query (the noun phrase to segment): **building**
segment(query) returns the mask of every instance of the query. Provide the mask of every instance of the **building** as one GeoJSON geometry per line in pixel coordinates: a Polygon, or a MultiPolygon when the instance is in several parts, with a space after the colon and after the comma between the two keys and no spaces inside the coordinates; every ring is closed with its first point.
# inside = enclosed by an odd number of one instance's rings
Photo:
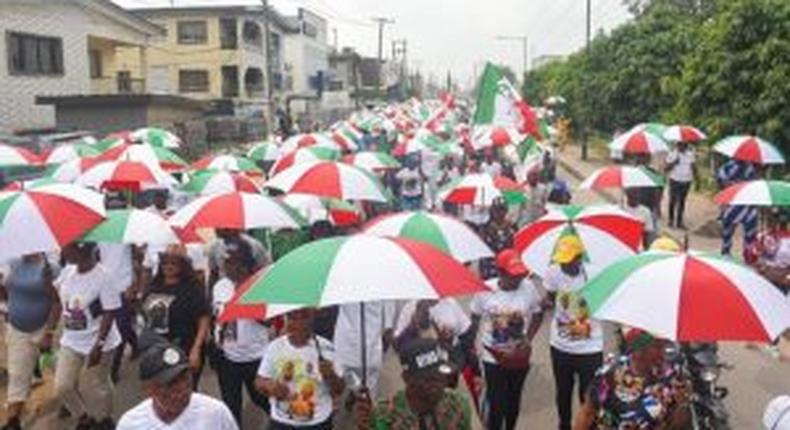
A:
{"type": "Polygon", "coordinates": [[[322,99],[322,107],[327,113],[331,120],[336,120],[346,115],[358,107],[358,100],[361,84],[360,65],[363,58],[352,48],[346,47],[340,52],[334,52],[329,55],[328,60],[329,71],[325,90],[322,99]]]}
{"type": "Polygon", "coordinates": [[[36,96],[121,94],[146,92],[147,77],[144,71],[133,73],[120,62],[120,51],[127,51],[145,65],[149,44],[166,34],[163,29],[117,6],[108,0],[2,0],[0,4],[0,31],[5,37],[0,43],[0,86],[2,93],[0,100],[0,127],[13,130],[54,127],[55,123],[55,109],[50,105],[36,105],[36,96]]]}

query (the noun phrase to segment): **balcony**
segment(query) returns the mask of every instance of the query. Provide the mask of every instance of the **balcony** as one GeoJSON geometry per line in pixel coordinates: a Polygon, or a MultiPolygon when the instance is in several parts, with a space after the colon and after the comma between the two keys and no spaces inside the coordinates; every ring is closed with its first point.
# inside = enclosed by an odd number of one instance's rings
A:
{"type": "Polygon", "coordinates": [[[117,76],[119,77],[101,77],[91,78],[91,94],[98,95],[113,95],[136,94],[143,94],[146,90],[145,79],[117,76]]]}

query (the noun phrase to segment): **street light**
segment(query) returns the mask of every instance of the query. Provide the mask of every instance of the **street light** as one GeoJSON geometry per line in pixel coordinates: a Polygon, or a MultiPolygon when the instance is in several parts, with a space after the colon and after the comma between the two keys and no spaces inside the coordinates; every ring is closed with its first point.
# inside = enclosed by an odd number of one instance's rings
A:
{"type": "Polygon", "coordinates": [[[523,64],[522,77],[525,77],[528,70],[528,39],[526,35],[522,36],[504,36],[500,35],[495,38],[501,41],[518,41],[522,43],[523,64]]]}

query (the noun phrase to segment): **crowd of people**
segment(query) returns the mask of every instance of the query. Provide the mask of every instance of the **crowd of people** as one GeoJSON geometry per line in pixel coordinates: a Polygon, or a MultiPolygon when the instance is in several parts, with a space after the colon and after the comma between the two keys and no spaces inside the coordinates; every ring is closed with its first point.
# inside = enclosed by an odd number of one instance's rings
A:
{"type": "MultiPolygon", "coordinates": [[[[571,202],[570,186],[557,176],[557,164],[549,150],[525,177],[526,203],[510,205],[500,200],[489,206],[456,205],[439,200],[436,189],[472,172],[515,179],[513,162],[491,148],[477,154],[449,155],[433,160],[407,154],[400,170],[383,174],[382,180],[398,198],[389,206],[364,205],[361,209],[369,216],[400,210],[432,210],[460,218],[481,237],[496,256],[471,266],[492,288],[471,298],[468,309],[455,299],[371,303],[343,305],[324,309],[299,309],[273,321],[243,318],[228,322],[217,319],[240,285],[299,245],[309,241],[356,231],[357,226],[341,229],[321,220],[300,231],[261,232],[218,229],[209,245],[172,245],[164,248],[76,242],[55,254],[30,254],[7,263],[3,272],[2,289],[7,304],[8,386],[8,419],[4,429],[20,429],[33,378],[57,342],[54,385],[62,416],[76,420],[76,429],[240,429],[245,395],[269,417],[272,429],[332,429],[339,413],[350,413],[357,429],[428,430],[470,429],[477,419],[489,430],[527,428],[519,416],[533,350],[549,351],[553,377],[558,429],[688,428],[690,385],[679,364],[664,354],[669,342],[632,327],[617,327],[618,354],[608,360],[604,355],[605,327],[593,318],[578,293],[588,280],[583,268],[584,244],[573,233],[560,238],[545,276],[537,276],[514,249],[514,233],[545,214],[547,205],[571,202]],[[137,364],[144,400],[114,421],[113,384],[119,380],[124,362],[137,364]],[[405,388],[388,397],[380,384],[384,358],[393,350],[399,356],[405,388]],[[199,392],[207,368],[216,373],[220,389],[219,400],[199,392]],[[550,324],[548,345],[537,344],[535,337],[547,318],[550,324]],[[581,410],[573,411],[574,395],[581,401],[581,410]],[[359,356],[364,341],[366,357],[359,356]]],[[[786,289],[790,247],[782,214],[773,219],[770,231],[758,239],[756,209],[733,210],[722,213],[725,235],[722,252],[730,253],[733,226],[744,225],[748,250],[760,271],[786,289]]],[[[680,144],[665,161],[669,183],[668,226],[685,228],[685,199],[696,176],[694,152],[680,144]]],[[[622,207],[645,223],[644,249],[673,241],[660,237],[660,196],[653,190],[628,190],[622,207]]],[[[717,177],[722,185],[758,174],[748,164],[725,163],[717,177]]],[[[174,200],[164,191],[155,193],[148,210],[166,216],[174,212],[174,200]]],[[[145,201],[123,193],[107,195],[108,207],[118,208],[145,201]]],[[[372,150],[388,144],[385,137],[366,134],[363,145],[372,150]]]]}

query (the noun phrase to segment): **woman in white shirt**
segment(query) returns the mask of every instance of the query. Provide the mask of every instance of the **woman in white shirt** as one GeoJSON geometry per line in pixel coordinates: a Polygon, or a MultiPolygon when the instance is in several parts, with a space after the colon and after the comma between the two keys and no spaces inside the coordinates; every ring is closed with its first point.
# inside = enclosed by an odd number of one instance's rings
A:
{"type": "Polygon", "coordinates": [[[685,202],[692,183],[697,177],[696,160],[694,152],[690,149],[686,143],[679,142],[676,147],[667,155],[665,170],[668,174],[669,180],[669,226],[684,229],[686,228],[683,221],[683,217],[685,209],[685,202]]]}

